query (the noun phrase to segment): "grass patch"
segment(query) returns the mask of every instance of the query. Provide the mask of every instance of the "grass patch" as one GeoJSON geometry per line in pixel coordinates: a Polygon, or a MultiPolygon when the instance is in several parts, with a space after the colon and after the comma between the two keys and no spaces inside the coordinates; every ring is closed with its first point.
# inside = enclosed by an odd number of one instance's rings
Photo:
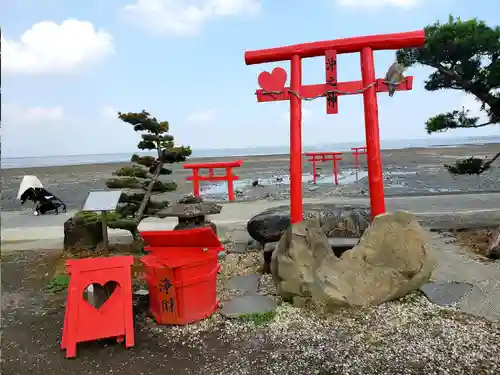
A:
{"type": "Polygon", "coordinates": [[[56,293],[61,291],[66,290],[69,284],[70,276],[67,274],[59,274],[54,277],[50,282],[47,287],[48,292],[56,293]]]}
{"type": "Polygon", "coordinates": [[[251,322],[257,326],[259,326],[264,325],[272,320],[273,320],[276,315],[276,311],[270,311],[272,312],[258,313],[244,314],[238,317],[238,319],[239,319],[246,322],[251,322]]]}

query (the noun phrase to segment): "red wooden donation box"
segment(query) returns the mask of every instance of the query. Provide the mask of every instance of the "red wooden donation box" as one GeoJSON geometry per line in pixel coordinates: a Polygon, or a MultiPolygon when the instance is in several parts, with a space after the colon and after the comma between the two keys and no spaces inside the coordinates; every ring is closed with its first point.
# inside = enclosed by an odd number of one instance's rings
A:
{"type": "Polygon", "coordinates": [[[196,251],[203,248],[218,252],[224,250],[224,248],[217,235],[212,228],[207,226],[189,229],[165,231],[146,231],[140,232],[140,234],[147,246],[145,246],[144,250],[154,255],[164,255],[166,252],[171,253],[172,251],[181,250],[186,251],[192,249],[196,251]]]}
{"type": "Polygon", "coordinates": [[[148,285],[150,304],[150,311],[157,323],[162,324],[174,324],[183,325],[198,321],[208,317],[216,311],[219,305],[216,294],[216,288],[217,274],[220,268],[218,261],[218,253],[223,247],[213,230],[209,227],[182,230],[168,231],[141,232],[141,235],[149,245],[146,249],[152,253],[140,258],[145,267],[144,277],[148,285]]]}
{"type": "Polygon", "coordinates": [[[132,307],[132,294],[131,267],[133,263],[133,256],[115,256],[117,257],[68,260],[66,263],[70,277],[62,339],[61,348],[66,351],[66,358],[76,357],[77,343],[115,337],[120,341],[125,337],[125,347],[134,347],[134,329],[132,307]],[[95,307],[83,297],[89,285],[93,285],[94,289],[99,288],[108,289],[112,285],[109,297],[101,306],[95,307]]]}

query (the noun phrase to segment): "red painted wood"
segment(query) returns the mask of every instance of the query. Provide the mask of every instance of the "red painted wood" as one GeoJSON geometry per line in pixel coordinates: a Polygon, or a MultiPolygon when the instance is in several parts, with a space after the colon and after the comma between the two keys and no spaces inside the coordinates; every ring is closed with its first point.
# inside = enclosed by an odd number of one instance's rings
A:
{"type": "MultiPolygon", "coordinates": [[[[353,154],[355,158],[355,164],[356,174],[358,173],[359,165],[359,156],[362,155],[366,155],[366,146],[360,146],[362,147],[357,147],[351,148],[353,154]]],[[[357,181],[357,176],[356,179],[357,181]]]]}
{"type": "MultiPolygon", "coordinates": [[[[344,153],[342,152],[309,152],[305,153],[306,156],[314,158],[323,157],[332,157],[336,155],[341,155],[344,153]]],[[[332,160],[334,159],[330,159],[328,160],[332,160]]]]}
{"type": "MultiPolygon", "coordinates": [[[[370,195],[371,213],[372,219],[380,214],[385,213],[385,202],[384,195],[383,174],[380,150],[379,128],[378,107],[376,92],[376,87],[372,87],[364,91],[363,95],[364,99],[365,131],[367,154],[369,189],[370,195]]],[[[372,48],[366,47],[361,50],[361,71],[363,84],[366,86],[375,80],[374,54],[372,48]]]]}
{"type": "Polygon", "coordinates": [[[66,353],[66,358],[75,358],[77,353],[77,344],[81,342],[90,341],[113,337],[118,339],[125,338],[125,347],[134,347],[134,331],[132,307],[132,294],[131,267],[133,263],[133,256],[116,256],[107,258],[93,258],[69,260],[66,263],[70,276],[61,347],[66,353]],[[117,282],[117,287],[106,302],[98,310],[84,299],[83,294],[89,285],[94,284],[104,285],[112,281],[117,282]]]}
{"type": "Polygon", "coordinates": [[[336,50],[337,54],[341,54],[358,52],[365,47],[369,47],[373,50],[393,50],[403,48],[409,48],[423,45],[425,41],[425,34],[424,30],[420,30],[410,32],[396,33],[347,38],[325,41],[306,43],[274,48],[249,51],[245,52],[244,56],[246,65],[253,65],[257,64],[290,60],[293,55],[297,55],[301,58],[307,58],[320,56],[324,55],[326,50],[336,50]]]}
{"type": "MultiPolygon", "coordinates": [[[[301,44],[246,52],[245,61],[247,65],[290,60],[291,64],[291,82],[290,87],[283,87],[286,75],[283,69],[275,68],[272,73],[260,73],[259,80],[262,90],[256,90],[258,102],[290,100],[290,171],[291,175],[290,200],[292,223],[302,220],[302,170],[301,147],[298,143],[301,138],[301,99],[289,91],[297,93],[303,98],[316,98],[324,95],[329,88],[327,84],[311,85],[304,86],[300,85],[301,77],[301,59],[310,57],[331,55],[334,50],[337,54],[361,52],[361,59],[362,81],[344,82],[337,82],[338,91],[347,91],[346,95],[359,94],[353,92],[370,87],[363,92],[365,115],[365,124],[367,148],[367,160],[369,173],[370,195],[371,208],[373,217],[385,211],[384,192],[383,188],[378,119],[377,92],[388,92],[388,86],[383,79],[376,79],[374,70],[373,51],[417,47],[423,46],[425,42],[425,34],[424,30],[410,32],[367,36],[301,44]]],[[[398,90],[412,90],[413,78],[409,77],[399,85],[398,90]]],[[[338,113],[338,103],[336,108],[329,108],[327,112],[338,113]]]]}
{"type": "Polygon", "coordinates": [[[216,249],[221,252],[224,248],[214,231],[209,227],[201,227],[197,228],[175,231],[143,231],[139,233],[148,247],[146,249],[148,252],[158,248],[176,247],[193,248],[211,248],[216,249]]]}
{"type": "Polygon", "coordinates": [[[184,164],[183,167],[185,169],[201,169],[220,168],[237,167],[241,167],[243,164],[243,160],[235,160],[237,161],[221,162],[200,163],[184,164]]]}
{"type": "MultiPolygon", "coordinates": [[[[329,85],[323,84],[315,84],[313,85],[306,85],[301,87],[300,92],[301,97],[306,98],[314,98],[322,94],[329,89],[329,85]]],[[[282,94],[265,94],[266,90],[257,90],[256,93],[258,102],[282,101],[289,100],[291,94],[288,93],[289,87],[285,87],[282,94]]],[[[338,82],[337,89],[344,92],[351,92],[363,89],[362,81],[349,81],[347,82],[338,82]]],[[[413,89],[413,76],[408,76],[396,89],[396,91],[408,91],[413,89]]],[[[388,85],[386,84],[384,79],[377,79],[376,84],[377,92],[388,92],[388,85]]],[[[350,94],[341,94],[338,96],[344,96],[350,94]]]]}
{"type": "MultiPolygon", "coordinates": [[[[290,99],[290,162],[290,175],[291,223],[293,224],[302,221],[302,106],[301,99],[294,95],[290,99]]],[[[302,85],[302,64],[301,59],[297,54],[291,57],[291,73],[290,86],[295,92],[299,92],[302,85]]]]}
{"type": "MultiPolygon", "coordinates": [[[[226,181],[228,180],[227,175],[220,176],[216,175],[212,175],[214,176],[207,175],[209,176],[198,176],[198,181],[226,181]]],[[[241,178],[240,177],[235,175],[231,175],[232,180],[238,180],[241,178]]],[[[194,181],[194,176],[189,176],[185,179],[188,181],[194,181]]]]}
{"type": "Polygon", "coordinates": [[[193,192],[196,197],[200,197],[200,181],[227,181],[228,185],[228,197],[229,201],[235,201],[234,188],[234,181],[239,180],[239,176],[233,175],[232,168],[243,166],[243,160],[235,160],[237,161],[225,162],[199,163],[195,164],[184,164],[183,169],[192,169],[193,175],[186,178],[187,181],[193,181],[193,192]],[[216,176],[214,173],[214,169],[226,169],[226,174],[222,176],[216,176]],[[200,169],[208,169],[208,175],[206,176],[200,174],[200,169]]]}
{"type": "Polygon", "coordinates": [[[151,313],[158,324],[186,324],[201,320],[213,314],[217,309],[219,305],[216,294],[217,273],[220,268],[218,261],[218,253],[224,249],[218,237],[211,227],[196,228],[170,231],[144,231],[139,234],[148,245],[145,249],[150,254],[140,258],[145,267],[144,277],[148,287],[151,313]]]}
{"type": "MultiPolygon", "coordinates": [[[[337,72],[337,54],[335,50],[329,50],[325,52],[325,61],[326,81],[327,90],[338,90],[337,83],[338,85],[337,72]]],[[[338,114],[338,94],[329,93],[326,98],[326,114],[338,114]]]]}
{"type": "Polygon", "coordinates": [[[333,169],[334,181],[335,185],[338,185],[338,174],[339,170],[338,165],[338,161],[344,160],[339,156],[344,154],[342,152],[308,152],[304,155],[310,158],[307,161],[312,163],[313,167],[313,183],[316,184],[317,180],[316,174],[317,168],[316,163],[321,163],[329,161],[333,161],[333,169]]]}

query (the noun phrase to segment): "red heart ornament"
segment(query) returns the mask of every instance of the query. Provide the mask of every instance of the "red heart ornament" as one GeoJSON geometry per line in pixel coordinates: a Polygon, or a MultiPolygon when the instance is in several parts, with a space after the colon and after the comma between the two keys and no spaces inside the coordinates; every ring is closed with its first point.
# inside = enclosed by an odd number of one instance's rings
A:
{"type": "Polygon", "coordinates": [[[282,68],[278,67],[273,69],[271,73],[267,72],[263,72],[259,74],[258,78],[258,82],[261,88],[265,91],[283,91],[287,80],[287,72],[282,68]]]}

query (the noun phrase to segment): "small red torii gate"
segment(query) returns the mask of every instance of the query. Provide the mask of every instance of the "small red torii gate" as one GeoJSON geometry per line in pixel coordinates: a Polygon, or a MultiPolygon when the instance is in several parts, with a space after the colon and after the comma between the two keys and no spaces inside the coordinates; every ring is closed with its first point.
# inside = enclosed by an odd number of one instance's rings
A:
{"type": "Polygon", "coordinates": [[[323,163],[321,162],[333,161],[334,184],[338,186],[338,161],[344,160],[339,156],[343,155],[343,152],[305,152],[305,156],[309,157],[308,162],[311,162],[313,167],[313,183],[316,184],[317,182],[317,167],[316,165],[318,162],[323,163]]]}
{"type": "MultiPolygon", "coordinates": [[[[389,92],[389,86],[384,79],[375,79],[374,50],[390,50],[423,46],[425,42],[425,32],[420,30],[411,32],[375,35],[293,45],[245,52],[245,64],[250,65],[291,60],[290,87],[286,87],[287,73],[283,68],[276,68],[271,72],[262,72],[257,79],[262,89],[256,91],[258,102],[279,101],[290,100],[290,197],[291,223],[302,221],[302,99],[313,99],[326,96],[327,114],[338,114],[338,96],[345,95],[364,94],[365,130],[371,212],[372,218],[385,212],[384,191],[380,148],[377,92],[389,92]],[[337,82],[337,54],[360,52],[360,60],[362,81],[337,82]],[[326,84],[302,85],[302,58],[325,56],[326,84]]],[[[397,90],[412,90],[413,77],[408,77],[398,84],[397,90]]]]}
{"type": "Polygon", "coordinates": [[[228,201],[235,201],[234,186],[234,181],[239,180],[239,176],[233,174],[233,168],[241,167],[243,164],[243,160],[237,160],[235,161],[188,164],[184,164],[183,169],[192,169],[192,175],[186,178],[187,181],[193,181],[193,192],[195,197],[200,197],[200,181],[227,181],[228,191],[228,201]],[[226,169],[226,174],[222,176],[216,176],[213,169],[226,169]],[[200,175],[200,169],[208,169],[208,176],[204,176],[200,175]]]}

